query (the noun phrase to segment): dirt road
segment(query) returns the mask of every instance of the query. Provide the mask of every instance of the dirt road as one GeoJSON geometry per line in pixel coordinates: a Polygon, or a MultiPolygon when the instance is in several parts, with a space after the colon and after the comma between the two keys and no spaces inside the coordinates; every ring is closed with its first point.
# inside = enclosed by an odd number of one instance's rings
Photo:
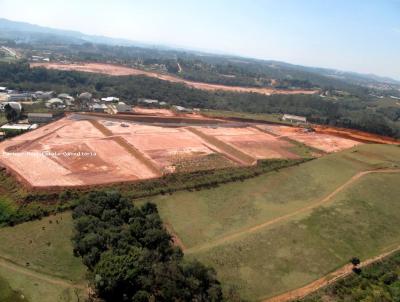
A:
{"type": "MultiPolygon", "coordinates": [[[[351,264],[347,264],[339,269],[311,283],[305,286],[289,292],[270,298],[263,300],[263,302],[286,302],[294,300],[303,298],[321,288],[331,284],[341,279],[346,277],[352,273],[353,266],[351,264]]],[[[390,255],[400,250],[400,246],[397,246],[396,248],[372,258],[368,259],[360,264],[360,267],[364,267],[381,260],[390,255]]]]}
{"type": "Polygon", "coordinates": [[[232,234],[198,246],[195,246],[186,250],[185,249],[185,253],[192,253],[197,252],[211,248],[224,243],[230,241],[234,240],[242,236],[250,234],[256,232],[261,229],[278,223],[291,218],[300,214],[307,212],[316,208],[323,205],[328,202],[336,195],[351,185],[356,181],[362,177],[369,174],[376,173],[400,173],[400,169],[381,169],[379,170],[372,170],[360,172],[352,177],[345,183],[340,186],[332,192],[323,198],[313,203],[308,206],[293,212],[276,218],[241,231],[232,234]]]}
{"type": "Polygon", "coordinates": [[[44,281],[51,284],[61,286],[67,288],[75,288],[85,290],[87,289],[87,286],[82,285],[73,283],[64,279],[52,276],[32,270],[20,265],[14,263],[0,256],[0,266],[10,271],[11,272],[15,272],[44,281]]]}

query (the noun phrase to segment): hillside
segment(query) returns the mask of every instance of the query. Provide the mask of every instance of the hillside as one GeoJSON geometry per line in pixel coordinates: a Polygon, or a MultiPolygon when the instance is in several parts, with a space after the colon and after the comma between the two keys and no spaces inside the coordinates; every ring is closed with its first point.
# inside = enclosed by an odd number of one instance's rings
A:
{"type": "MultiPolygon", "coordinates": [[[[178,49],[162,46],[156,46],[124,39],[118,39],[84,34],[80,32],[49,28],[22,22],[17,22],[5,19],[0,19],[0,38],[11,44],[15,43],[24,50],[35,49],[37,55],[41,53],[55,52],[53,56],[61,56],[70,60],[104,62],[112,61],[133,67],[137,67],[171,73],[188,80],[235,86],[286,88],[299,88],[308,89],[317,87],[326,89],[332,87],[341,90],[347,90],[353,93],[362,91],[359,87],[379,90],[397,94],[400,82],[392,79],[322,68],[307,67],[270,60],[259,60],[229,55],[217,55],[195,51],[178,49]]],[[[28,51],[28,55],[32,52],[28,51]]]]}

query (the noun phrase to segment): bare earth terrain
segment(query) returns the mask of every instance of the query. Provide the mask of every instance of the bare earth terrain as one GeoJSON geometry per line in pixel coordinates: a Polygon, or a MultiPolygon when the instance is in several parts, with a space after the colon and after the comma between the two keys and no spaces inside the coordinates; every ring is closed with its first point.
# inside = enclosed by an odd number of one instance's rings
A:
{"type": "Polygon", "coordinates": [[[73,114],[35,130],[5,141],[0,144],[0,164],[8,169],[27,185],[33,187],[71,187],[133,181],[159,177],[164,174],[179,171],[177,167],[186,171],[195,171],[201,169],[213,169],[221,167],[254,165],[259,159],[292,159],[300,157],[292,152],[293,144],[287,137],[327,152],[333,152],[357,145],[357,141],[326,134],[306,133],[301,128],[264,125],[250,125],[243,123],[230,124],[219,120],[206,119],[207,125],[198,124],[200,120],[186,118],[183,123],[177,123],[169,117],[157,116],[157,124],[150,121],[141,122],[133,119],[128,115],[125,120],[123,114],[113,118],[102,115],[93,115],[73,114]]]}
{"type": "Polygon", "coordinates": [[[213,91],[219,90],[237,92],[250,92],[268,95],[275,94],[314,94],[318,92],[318,90],[281,90],[270,88],[243,87],[239,86],[229,86],[216,84],[212,84],[200,82],[189,81],[182,78],[171,75],[142,70],[123,66],[101,63],[83,63],[77,64],[49,63],[31,63],[30,67],[43,67],[49,69],[65,70],[69,71],[71,70],[104,74],[116,76],[137,75],[142,75],[159,79],[175,83],[183,83],[190,87],[198,89],[213,91]]]}

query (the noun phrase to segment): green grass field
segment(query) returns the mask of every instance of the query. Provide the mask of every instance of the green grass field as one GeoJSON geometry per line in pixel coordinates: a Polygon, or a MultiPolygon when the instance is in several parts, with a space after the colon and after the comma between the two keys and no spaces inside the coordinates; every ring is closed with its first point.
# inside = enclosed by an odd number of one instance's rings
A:
{"type": "Polygon", "coordinates": [[[18,291],[13,290],[10,286],[8,282],[4,279],[0,277],[0,301],[7,302],[20,302],[25,301],[29,302],[28,300],[24,299],[24,298],[23,294],[18,291]]]}
{"type": "Polygon", "coordinates": [[[5,227],[0,229],[1,244],[0,249],[0,279],[6,288],[20,291],[29,302],[44,301],[77,301],[77,295],[82,296],[82,289],[75,290],[73,285],[85,286],[85,279],[86,269],[79,258],[73,256],[71,239],[72,231],[72,220],[70,212],[47,217],[39,221],[29,222],[12,227],[5,227]],[[65,281],[67,285],[57,283],[65,281]]]}
{"type": "Polygon", "coordinates": [[[229,235],[302,208],[317,201],[333,191],[360,171],[375,169],[380,166],[385,167],[390,167],[400,163],[400,148],[380,145],[363,145],[356,149],[326,156],[301,165],[284,169],[278,172],[265,174],[242,182],[238,182],[222,185],[217,188],[195,192],[178,192],[170,196],[166,195],[145,199],[156,202],[163,218],[171,225],[188,248],[229,235]]]}
{"type": "Polygon", "coordinates": [[[293,289],[313,281],[347,262],[350,256],[368,257],[376,254],[393,244],[400,243],[400,221],[397,214],[400,210],[400,203],[393,202],[400,193],[399,183],[400,178],[399,174],[369,174],[357,180],[329,200],[325,206],[291,216],[274,224],[247,233],[248,229],[302,209],[320,201],[360,172],[382,168],[400,168],[400,148],[396,146],[376,145],[363,145],[347,151],[331,155],[294,167],[287,168],[275,173],[270,173],[239,183],[226,184],[214,189],[195,192],[179,192],[172,195],[148,199],[157,203],[162,217],[173,229],[185,245],[187,254],[215,267],[226,288],[237,287],[244,297],[250,300],[256,300],[293,289]]]}

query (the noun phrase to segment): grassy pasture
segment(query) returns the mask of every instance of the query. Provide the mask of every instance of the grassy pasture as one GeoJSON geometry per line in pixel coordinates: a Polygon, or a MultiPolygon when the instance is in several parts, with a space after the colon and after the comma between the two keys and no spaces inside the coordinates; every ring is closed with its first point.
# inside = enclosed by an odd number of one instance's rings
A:
{"type": "Polygon", "coordinates": [[[384,175],[373,174],[361,179],[352,187],[335,197],[330,204],[313,211],[310,215],[269,228],[264,229],[231,242],[189,255],[216,268],[220,278],[227,287],[233,286],[237,287],[244,297],[250,300],[257,300],[271,296],[302,286],[315,280],[347,263],[351,257],[355,256],[366,259],[392,248],[400,243],[400,203],[398,199],[400,178],[400,174],[384,175]]]}
{"type": "Polygon", "coordinates": [[[42,273],[69,280],[73,282],[79,282],[84,280],[86,271],[84,266],[79,258],[73,256],[71,239],[72,233],[72,220],[70,212],[44,218],[40,220],[28,222],[12,227],[8,227],[0,228],[0,236],[2,244],[0,246],[0,257],[11,261],[17,264],[42,273]],[[57,225],[56,221],[60,222],[57,225]]]}
{"type": "Polygon", "coordinates": [[[225,184],[213,189],[196,192],[178,192],[170,196],[161,196],[148,199],[157,203],[162,217],[172,228],[180,238],[187,249],[187,254],[215,267],[226,288],[237,287],[244,297],[253,300],[278,294],[308,283],[343,265],[353,256],[365,258],[375,255],[387,247],[400,242],[400,221],[397,214],[400,210],[400,202],[393,202],[398,200],[400,178],[399,174],[370,174],[361,178],[335,196],[324,206],[279,223],[233,239],[227,238],[226,242],[223,238],[237,232],[244,232],[249,228],[310,205],[330,194],[359,172],[381,168],[393,168],[400,167],[400,148],[396,146],[378,145],[362,145],[346,151],[329,155],[298,166],[287,168],[275,173],[266,174],[239,183],[225,184]]]}
{"type": "Polygon", "coordinates": [[[0,266],[0,301],[9,302],[76,302],[83,301],[85,293],[81,290],[77,290],[53,284],[16,272],[11,272],[7,269],[0,266]],[[21,295],[23,295],[24,299],[21,299],[21,295]],[[4,295],[4,300],[2,300],[4,295]]]}
{"type": "Polygon", "coordinates": [[[85,284],[85,276],[86,270],[80,259],[73,256],[71,239],[72,231],[72,220],[70,212],[44,218],[39,221],[35,221],[29,222],[12,227],[8,227],[0,228],[0,236],[1,240],[0,249],[0,255],[1,259],[7,259],[17,270],[12,269],[6,266],[0,264],[0,298],[2,294],[9,293],[12,298],[18,298],[22,293],[25,297],[23,301],[36,302],[49,302],[58,301],[73,302],[77,301],[77,295],[82,297],[82,290],[75,290],[74,288],[48,282],[24,272],[29,271],[36,272],[50,279],[61,279],[73,284],[85,284]],[[18,292],[14,291],[18,288],[18,292]],[[21,271],[17,269],[20,267],[21,271]]]}
{"type": "MultiPolygon", "coordinates": [[[[171,195],[143,198],[157,203],[162,217],[175,231],[188,249],[186,254],[214,267],[227,290],[232,287],[237,288],[243,297],[253,301],[293,289],[308,283],[343,265],[350,257],[355,256],[365,259],[400,243],[400,221],[397,214],[400,210],[399,193],[400,174],[370,174],[363,177],[337,195],[324,206],[296,217],[242,236],[200,249],[205,244],[294,211],[306,206],[326,196],[359,172],[379,168],[394,168],[400,166],[400,148],[395,146],[377,145],[361,145],[353,149],[273,172],[239,182],[224,184],[212,189],[189,192],[177,192],[171,195]]],[[[0,256],[30,270],[79,284],[84,280],[85,270],[80,259],[73,256],[71,242],[72,220],[68,212],[40,220],[0,229],[0,256]]],[[[48,283],[22,273],[12,272],[0,265],[1,286],[17,295],[13,290],[19,289],[29,302],[44,301],[77,301],[74,289],[48,283]]],[[[7,198],[1,203],[7,206],[7,198]]]]}
{"type": "Polygon", "coordinates": [[[171,196],[167,195],[154,197],[147,199],[157,203],[163,219],[169,223],[188,248],[194,247],[205,243],[251,227],[302,208],[321,199],[343,184],[360,171],[374,169],[378,166],[389,167],[400,161],[400,148],[380,145],[364,145],[352,150],[326,156],[297,166],[286,168],[280,171],[266,174],[240,182],[222,185],[217,188],[195,192],[176,192],[171,196]]]}

